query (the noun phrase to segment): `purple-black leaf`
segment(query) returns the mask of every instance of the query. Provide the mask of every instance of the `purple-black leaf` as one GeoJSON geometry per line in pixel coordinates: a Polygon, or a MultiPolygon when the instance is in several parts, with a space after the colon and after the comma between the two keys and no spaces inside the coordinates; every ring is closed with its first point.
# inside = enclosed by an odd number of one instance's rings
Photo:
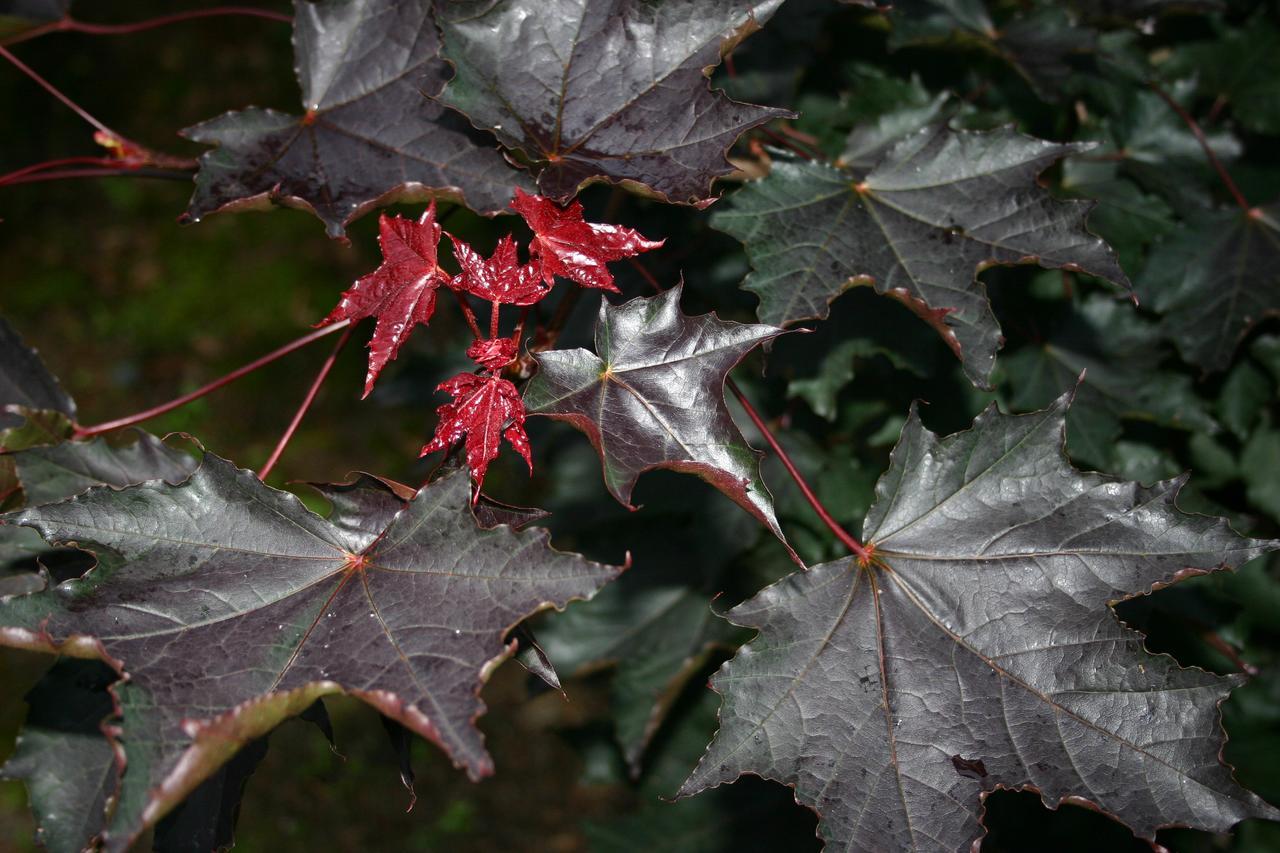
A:
{"type": "MultiPolygon", "coordinates": [[[[904,135],[869,171],[777,158],[770,174],[734,195],[731,207],[714,216],[711,224],[744,242],[754,268],[742,286],[760,296],[759,317],[764,322],[783,325],[828,315],[830,302],[851,286],[871,283],[879,293],[899,299],[935,328],[956,354],[973,384],[987,388],[1002,335],[977,273],[988,266],[1037,262],[1041,267],[1082,271],[1128,287],[1128,281],[1107,244],[1084,229],[1089,202],[1055,200],[1036,184],[1036,176],[1055,161],[1082,148],[1081,144],[1055,144],[1005,129],[983,132],[956,130],[938,124],[904,135]]],[[[849,152],[855,161],[866,155],[862,148],[849,152]]],[[[850,143],[861,140],[856,130],[850,143]]]]}
{"type": "Polygon", "coordinates": [[[128,766],[106,842],[109,849],[121,850],[246,744],[327,694],[346,691],[440,745],[474,779],[493,770],[474,720],[485,710],[477,693],[493,668],[513,651],[502,639],[519,621],[539,610],[588,597],[620,570],[549,549],[545,530],[480,529],[471,512],[468,478],[455,473],[434,482],[388,520],[385,505],[375,506],[365,527],[352,522],[348,502],[340,525],[310,513],[294,496],[264,486],[253,474],[207,453],[201,466],[181,486],[154,481],[120,491],[101,486],[67,502],[12,513],[6,521],[36,527],[49,542],[74,541],[98,554],[96,569],[45,593],[0,602],[0,644],[104,659],[129,678],[117,687],[128,766]]]}
{"type": "Polygon", "coordinates": [[[660,4],[628,0],[471,0],[439,4],[439,21],[444,34],[445,54],[458,71],[440,98],[466,114],[476,126],[490,130],[506,145],[520,150],[536,168],[540,193],[566,203],[583,185],[597,180],[627,184],[671,202],[702,203],[711,197],[711,180],[732,171],[725,154],[740,134],[789,112],[740,103],[709,87],[705,70],[719,63],[721,55],[768,20],[782,0],[673,0],[660,4]]]}
{"type": "Polygon", "coordinates": [[[439,40],[428,0],[362,0],[347,2],[297,0],[295,7],[295,55],[305,113],[299,116],[253,107],[214,118],[183,131],[189,139],[219,146],[202,156],[188,215],[193,221],[220,210],[274,202],[311,209],[323,221],[330,236],[343,237],[346,225],[375,206],[432,197],[453,198],[484,214],[505,210],[513,185],[533,186],[525,176],[509,167],[493,144],[471,128],[464,119],[434,100],[448,77],[448,65],[438,56],[439,40]]]}
{"type": "Polygon", "coordinates": [[[1182,513],[1174,506],[1182,478],[1147,487],[1074,470],[1062,451],[1068,395],[1045,411],[1012,417],[988,408],[967,431],[940,440],[911,413],[865,524],[864,539],[875,554],[870,563],[841,559],[789,576],[728,613],[731,622],[760,631],[712,680],[724,697],[720,731],[680,793],[687,796],[750,772],[794,786],[797,799],[820,813],[819,832],[834,849],[967,851],[982,834],[982,798],[997,788],[1037,790],[1051,808],[1069,799],[1087,801],[1150,840],[1161,826],[1184,825],[1221,832],[1246,817],[1280,817],[1280,812],[1239,786],[1219,759],[1223,742],[1217,706],[1242,679],[1179,667],[1171,657],[1146,652],[1142,636],[1119,623],[1109,605],[1195,575],[1237,566],[1280,543],[1240,538],[1222,520],[1182,513]]]}
{"type": "Polygon", "coordinates": [[[549,351],[538,354],[538,372],[525,389],[526,411],[563,420],[585,433],[601,457],[606,486],[614,497],[628,507],[636,480],[642,472],[660,467],[695,474],[711,483],[769,527],[782,540],[771,497],[759,474],[759,453],[748,445],[724,404],[724,383],[728,374],[755,346],[784,332],[776,327],[722,321],[713,314],[689,317],[680,310],[681,285],[652,298],[636,298],[617,307],[603,301],[595,333],[596,354],[583,349],[549,351]]]}

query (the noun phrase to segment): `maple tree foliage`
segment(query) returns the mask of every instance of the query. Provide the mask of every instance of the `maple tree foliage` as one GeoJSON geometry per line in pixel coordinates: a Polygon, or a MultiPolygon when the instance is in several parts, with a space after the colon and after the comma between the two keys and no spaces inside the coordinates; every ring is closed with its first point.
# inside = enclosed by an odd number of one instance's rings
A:
{"type": "Polygon", "coordinates": [[[1062,451],[1069,394],[1044,411],[1018,417],[987,409],[967,431],[942,440],[922,427],[913,409],[863,529],[871,558],[836,560],[786,578],[726,614],[733,623],[761,631],[711,682],[725,697],[720,732],[680,792],[686,796],[750,771],[795,786],[797,799],[819,811],[825,841],[841,849],[966,850],[981,834],[982,795],[998,787],[1034,789],[1051,807],[1069,799],[1084,801],[1124,821],[1141,837],[1152,838],[1161,826],[1190,825],[1222,830],[1249,816],[1280,817],[1280,812],[1239,786],[1218,759],[1217,706],[1240,679],[1179,667],[1168,656],[1155,656],[1107,610],[1110,604],[1192,575],[1237,566],[1280,543],[1241,538],[1220,521],[1180,512],[1174,503],[1184,478],[1147,487],[1073,470],[1062,451]]]}
{"type": "MultiPolygon", "coordinates": [[[[26,784],[39,842],[52,851],[125,850],[153,829],[156,850],[224,850],[235,843],[241,799],[280,724],[298,718],[323,751],[337,748],[325,698],[344,693],[377,712],[413,806],[415,739],[433,742],[434,769],[477,780],[504,766],[504,740],[481,734],[482,689],[503,660],[518,660],[529,689],[563,693],[531,715],[583,752],[581,781],[632,786],[636,808],[593,814],[578,828],[594,850],[799,849],[814,830],[830,850],[1034,850],[1072,842],[1001,817],[1018,790],[1022,817],[1086,826],[1087,844],[1183,849],[1176,827],[1221,834],[1251,817],[1275,821],[1276,585],[1280,524],[1280,353],[1274,146],[1279,129],[1275,10],[1206,4],[823,0],[294,0],[292,25],[298,113],[246,107],[180,132],[213,148],[157,177],[195,177],[185,222],[217,212],[277,205],[310,210],[336,239],[362,214],[399,201],[430,204],[378,218],[380,258],[304,336],[172,401],[92,425],[31,347],[0,318],[0,646],[59,656],[26,693],[27,721],[0,777],[26,784]],[[256,474],[191,440],[137,427],[331,333],[334,346],[267,461],[256,474]],[[286,464],[323,464],[372,452],[382,420],[435,413],[432,436],[395,452],[408,474],[299,485],[303,498],[267,484],[359,323],[371,319],[362,400],[423,325],[432,339],[360,413],[360,442],[312,414],[312,448],[286,464]],[[456,311],[465,323],[430,325],[437,311],[456,311]]],[[[0,4],[0,61],[87,119],[112,157],[45,161],[0,175],[0,203],[15,184],[82,175],[66,165],[144,172],[153,151],[110,130],[8,48],[52,33],[121,34],[208,16],[287,20],[268,9],[214,7],[125,24],[81,21],[60,1],[0,4]]],[[[67,292],[63,269],[52,287],[10,275],[21,328],[64,360],[116,346],[100,308],[30,313],[67,292]],[[51,336],[84,329],[73,347],[51,336]]],[[[558,760],[542,777],[515,778],[523,811],[558,817],[577,768],[558,760]]],[[[65,374],[75,387],[133,382],[138,354],[125,350],[65,374]]],[[[246,313],[230,284],[199,309],[276,329],[257,300],[246,313]]],[[[1275,825],[1256,822],[1215,845],[1248,852],[1273,847],[1275,825]]],[[[495,849],[535,843],[504,801],[493,836],[495,849]]],[[[75,235],[94,234],[106,199],[77,212],[75,235]]],[[[23,276],[61,255],[16,248],[23,276]]]]}
{"type": "Polygon", "coordinates": [[[369,344],[370,354],[364,396],[370,393],[383,367],[396,357],[401,346],[417,324],[427,325],[435,309],[437,289],[450,278],[437,264],[437,254],[442,231],[437,221],[434,201],[417,221],[383,215],[379,219],[379,242],[384,260],[377,270],[360,278],[342,296],[338,304],[319,325],[326,325],[338,321],[377,317],[377,324],[369,344]]]}

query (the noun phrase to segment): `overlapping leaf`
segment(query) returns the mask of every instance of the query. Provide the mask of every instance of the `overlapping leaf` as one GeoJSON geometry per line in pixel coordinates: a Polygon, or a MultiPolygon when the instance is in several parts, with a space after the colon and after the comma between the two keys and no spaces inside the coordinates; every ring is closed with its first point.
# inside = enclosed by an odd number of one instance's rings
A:
{"type": "Polygon", "coordinates": [[[563,208],[549,199],[527,194],[517,188],[511,207],[523,217],[534,234],[529,250],[538,265],[544,283],[551,286],[556,275],[567,278],[582,286],[618,292],[607,263],[661,247],[664,241],[649,241],[632,228],[584,221],[581,203],[575,200],[563,208]]]}
{"type": "Polygon", "coordinates": [[[698,475],[715,486],[781,536],[769,493],[759,476],[759,453],[750,447],[731,418],[724,399],[724,383],[729,371],[757,345],[783,333],[779,328],[722,321],[713,315],[689,317],[680,310],[681,285],[655,297],[634,299],[617,307],[602,301],[595,337],[596,354],[584,349],[545,351],[538,356],[539,370],[524,391],[527,411],[566,421],[586,434],[601,457],[605,484],[612,495],[627,507],[637,478],[647,469],[668,468],[698,475]]]}
{"type": "Polygon", "coordinates": [[[71,419],[75,417],[75,403],[44,365],[36,350],[26,346],[15,330],[0,317],[0,437],[5,431],[21,426],[24,416],[9,407],[21,407],[25,409],[56,411],[71,419]]]}
{"type": "Polygon", "coordinates": [[[497,457],[503,440],[509,443],[526,462],[532,473],[532,458],[528,438],[524,430],[525,408],[518,391],[513,383],[496,375],[482,376],[470,373],[461,373],[441,384],[437,390],[448,392],[454,399],[437,409],[439,420],[433,439],[422,448],[421,455],[446,449],[465,438],[467,465],[476,483],[477,495],[490,462],[497,457]]]}
{"type": "Polygon", "coordinates": [[[851,285],[872,283],[878,292],[900,299],[936,329],[961,360],[966,374],[977,386],[988,386],[1001,332],[976,273],[991,265],[1035,262],[1044,267],[1081,270],[1127,286],[1128,281],[1108,246],[1083,227],[1088,202],[1055,201],[1034,183],[1037,175],[1054,161],[1082,147],[1045,142],[1005,129],[979,133],[934,126],[909,134],[890,149],[870,172],[779,158],[768,177],[750,184],[734,196],[732,207],[713,216],[713,225],[744,242],[754,268],[742,287],[760,295],[760,320],[780,325],[828,316],[828,303],[851,285]]]}
{"type": "Polygon", "coordinates": [[[434,99],[448,76],[447,64],[438,56],[439,40],[428,0],[355,0],[351,2],[297,0],[295,16],[296,67],[305,111],[301,117],[255,107],[225,114],[183,131],[188,138],[219,147],[203,155],[187,215],[194,220],[219,210],[276,202],[309,209],[322,219],[330,236],[341,237],[352,220],[376,205],[429,196],[454,198],[483,213],[503,211],[513,186],[528,180],[509,167],[493,145],[434,99]]]}
{"type": "Polygon", "coordinates": [[[1216,432],[1217,425],[1196,393],[1191,377],[1161,367],[1164,354],[1157,326],[1139,315],[1131,304],[1097,294],[1081,302],[1067,320],[1044,341],[1032,344],[1004,358],[1003,363],[1012,391],[1010,402],[1019,411],[1030,411],[1050,404],[1062,389],[1082,376],[1068,419],[1068,448],[1074,460],[1110,471],[1115,441],[1120,436],[1122,419],[1146,420],[1172,427],[1206,433],[1216,432]]]}
{"type": "Polygon", "coordinates": [[[1170,235],[1155,248],[1136,286],[1145,306],[1162,314],[1165,333],[1186,359],[1208,371],[1222,370],[1229,364],[1238,345],[1249,329],[1265,318],[1280,313],[1280,204],[1271,204],[1246,212],[1235,210],[1205,213],[1170,235]]]}
{"type": "Polygon", "coordinates": [[[720,731],[680,793],[689,795],[751,772],[795,786],[797,799],[820,812],[820,835],[836,848],[965,851],[981,836],[982,797],[999,787],[1036,790],[1050,807],[1068,799],[1088,802],[1123,821],[1144,839],[1171,823],[1221,831],[1249,816],[1279,817],[1280,813],[1237,785],[1218,757],[1223,743],[1216,708],[1239,679],[1179,667],[1172,658],[1146,653],[1140,635],[1120,625],[1108,605],[1198,573],[1237,566],[1280,543],[1242,539],[1218,519],[1181,513],[1174,504],[1182,479],[1144,487],[1073,470],[1062,451],[1067,396],[1047,410],[1022,417],[983,412],[969,431],[939,440],[911,414],[863,529],[875,559],[834,561],[791,575],[728,613],[731,622],[761,631],[712,681],[725,698],[720,731]]]}
{"type": "Polygon", "coordinates": [[[512,651],[501,639],[517,622],[537,610],[589,596],[618,570],[549,550],[543,532],[479,528],[471,512],[467,478],[453,474],[423,489],[405,510],[388,519],[382,511],[333,524],[311,513],[292,495],[274,490],[223,460],[210,455],[181,486],[152,482],[120,491],[101,487],[67,502],[22,511],[6,520],[36,527],[52,542],[72,540],[97,552],[101,564],[86,576],[50,591],[0,603],[0,643],[106,660],[129,677],[117,689],[128,765],[107,840],[111,849],[121,849],[245,744],[328,692],[347,691],[439,745],[475,779],[493,769],[473,720],[485,709],[476,693],[494,666],[512,651]]]}
{"type": "Polygon", "coordinates": [[[119,778],[119,758],[106,736],[104,728],[114,714],[113,702],[106,688],[119,677],[108,667],[97,661],[66,659],[57,662],[25,697],[30,709],[12,757],[0,769],[0,778],[25,780],[32,811],[38,816],[37,839],[43,847],[55,853],[76,853],[88,847],[105,825],[109,798],[115,792],[119,778]]]}
{"type": "Polygon", "coordinates": [[[582,185],[597,180],[629,184],[669,201],[698,203],[710,198],[712,180],[731,171],[725,153],[740,134],[787,112],[737,102],[710,88],[704,72],[737,42],[768,20],[782,0],[674,0],[660,4],[628,0],[471,0],[440,5],[446,55],[458,69],[441,98],[496,135],[503,144],[521,151],[537,170],[540,192],[561,202],[571,199],[582,185]]]}
{"type": "Polygon", "coordinates": [[[383,215],[379,219],[379,241],[383,261],[375,271],[359,278],[341,297],[338,304],[318,325],[326,325],[342,320],[357,320],[369,317],[378,318],[374,333],[369,342],[369,364],[364,391],[367,398],[384,366],[397,356],[400,348],[417,325],[428,323],[434,313],[437,289],[451,277],[438,266],[438,249],[442,231],[436,220],[434,200],[417,221],[383,215]]]}

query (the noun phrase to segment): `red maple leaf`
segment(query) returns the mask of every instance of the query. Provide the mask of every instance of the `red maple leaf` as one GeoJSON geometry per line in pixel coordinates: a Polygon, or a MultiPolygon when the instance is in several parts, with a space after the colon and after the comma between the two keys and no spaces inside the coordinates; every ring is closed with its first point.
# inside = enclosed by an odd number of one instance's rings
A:
{"type": "Polygon", "coordinates": [[[367,398],[382,368],[398,354],[399,349],[417,324],[426,324],[434,313],[437,287],[449,281],[450,275],[437,265],[437,253],[442,230],[435,218],[435,205],[433,201],[417,222],[397,216],[381,215],[379,239],[383,261],[375,271],[358,279],[342,296],[338,304],[318,326],[322,326],[344,319],[356,320],[377,316],[377,324],[368,345],[370,351],[368,372],[363,396],[367,398]]]}
{"type": "Polygon", "coordinates": [[[555,274],[570,279],[583,286],[617,292],[613,277],[607,268],[606,263],[658,248],[663,245],[664,241],[649,241],[633,229],[618,226],[584,222],[581,204],[576,200],[564,209],[546,197],[528,194],[517,188],[511,207],[523,217],[535,235],[530,245],[530,253],[539,265],[543,281],[550,286],[555,274]]]}
{"type": "Polygon", "coordinates": [[[473,294],[489,302],[497,304],[530,305],[539,301],[551,290],[539,277],[539,270],[532,264],[521,265],[518,261],[516,244],[510,236],[504,236],[488,259],[483,258],[467,244],[449,235],[454,247],[454,255],[462,271],[449,283],[452,288],[473,294]]]}
{"type": "Polygon", "coordinates": [[[498,455],[501,439],[505,438],[524,459],[532,473],[530,446],[524,429],[525,413],[524,405],[514,384],[500,377],[461,373],[440,384],[436,390],[449,392],[454,399],[438,408],[439,421],[434,437],[422,450],[421,455],[448,448],[465,436],[467,464],[477,485],[477,496],[488,465],[498,455]]]}
{"type": "Polygon", "coordinates": [[[497,371],[504,367],[515,359],[518,347],[517,341],[512,338],[503,338],[477,340],[468,347],[466,355],[478,364],[490,371],[497,371]]]}

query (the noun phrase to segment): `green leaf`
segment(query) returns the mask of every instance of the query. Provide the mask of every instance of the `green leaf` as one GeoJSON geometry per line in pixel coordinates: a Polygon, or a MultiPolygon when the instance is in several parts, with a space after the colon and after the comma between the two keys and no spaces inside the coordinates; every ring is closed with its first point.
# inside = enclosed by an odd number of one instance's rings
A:
{"type": "Polygon", "coordinates": [[[1205,212],[1157,244],[1135,286],[1144,306],[1162,314],[1164,332],[1188,361],[1210,372],[1228,367],[1240,341],[1252,327],[1266,317],[1280,313],[1280,205],[1272,204],[1245,212],[1238,209],[1205,212]]]}
{"type": "Polygon", "coordinates": [[[1156,325],[1141,317],[1131,304],[1096,294],[1087,298],[1043,344],[1032,344],[1004,357],[1003,363],[1011,388],[1010,405],[1017,411],[1041,409],[1079,381],[1079,388],[1068,418],[1068,448],[1074,460],[1111,471],[1115,444],[1125,419],[1143,420],[1185,430],[1212,432],[1219,429],[1195,390],[1191,377],[1161,367],[1165,354],[1156,325]]]}

